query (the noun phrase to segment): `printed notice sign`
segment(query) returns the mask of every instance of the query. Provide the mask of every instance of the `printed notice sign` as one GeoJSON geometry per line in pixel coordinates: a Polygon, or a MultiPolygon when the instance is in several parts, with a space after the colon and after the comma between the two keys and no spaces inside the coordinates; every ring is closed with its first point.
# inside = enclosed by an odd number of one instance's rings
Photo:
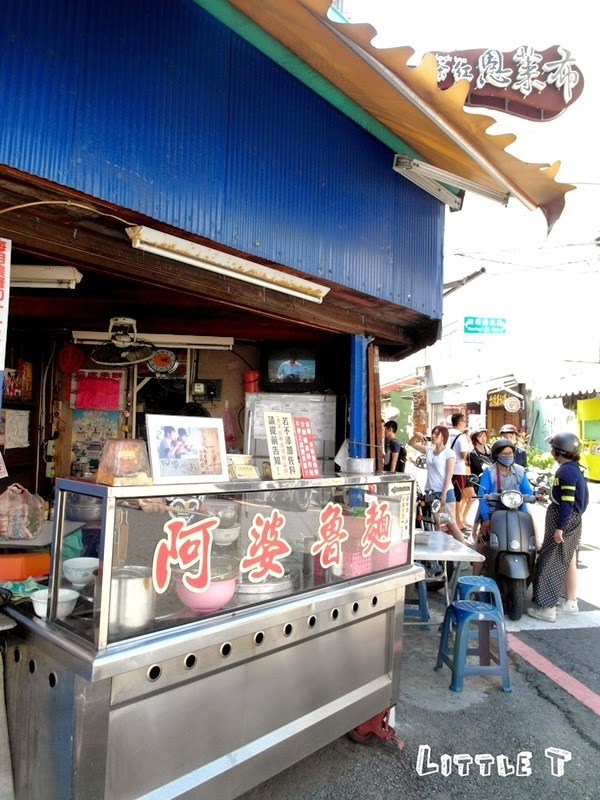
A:
{"type": "Polygon", "coordinates": [[[301,467],[302,477],[306,479],[320,478],[320,472],[318,458],[311,426],[310,418],[306,417],[294,417],[293,420],[296,437],[296,441],[301,467]]]}
{"type": "Polygon", "coordinates": [[[272,478],[276,479],[293,479],[302,477],[296,444],[292,414],[288,413],[265,411],[264,415],[272,478]]]}

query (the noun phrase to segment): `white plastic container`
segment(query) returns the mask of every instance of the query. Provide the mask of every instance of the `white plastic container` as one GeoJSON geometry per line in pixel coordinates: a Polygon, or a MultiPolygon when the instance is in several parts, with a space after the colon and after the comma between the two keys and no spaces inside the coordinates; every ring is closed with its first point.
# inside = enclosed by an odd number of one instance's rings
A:
{"type": "Polygon", "coordinates": [[[346,471],[352,474],[365,474],[372,475],[374,472],[374,458],[347,458],[346,471]]]}

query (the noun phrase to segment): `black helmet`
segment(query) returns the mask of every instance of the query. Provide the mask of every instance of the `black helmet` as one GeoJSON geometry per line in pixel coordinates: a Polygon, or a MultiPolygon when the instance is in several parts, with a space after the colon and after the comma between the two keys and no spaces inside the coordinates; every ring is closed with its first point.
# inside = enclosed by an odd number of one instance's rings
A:
{"type": "Polygon", "coordinates": [[[505,433],[513,433],[518,436],[518,429],[512,424],[506,424],[501,427],[501,428],[499,432],[501,435],[505,433]]]}
{"type": "Polygon", "coordinates": [[[500,452],[507,447],[510,447],[514,454],[515,450],[515,445],[508,439],[501,438],[496,440],[493,444],[491,448],[491,456],[493,461],[496,461],[500,452]]]}
{"type": "Polygon", "coordinates": [[[576,435],[569,432],[560,432],[553,435],[549,440],[549,445],[559,453],[565,455],[577,455],[580,451],[580,441],[576,435]]]}

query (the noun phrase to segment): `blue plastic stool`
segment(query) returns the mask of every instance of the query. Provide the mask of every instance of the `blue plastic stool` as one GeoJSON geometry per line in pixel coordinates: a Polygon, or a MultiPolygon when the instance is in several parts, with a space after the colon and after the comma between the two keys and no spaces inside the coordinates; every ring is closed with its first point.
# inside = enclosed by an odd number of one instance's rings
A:
{"type": "MultiPolygon", "coordinates": [[[[418,597],[414,598],[405,599],[404,615],[407,617],[419,617],[422,623],[427,623],[430,618],[426,581],[424,580],[416,582],[418,597]]],[[[429,630],[428,624],[421,627],[425,630],[429,630]]]]}
{"type": "Polygon", "coordinates": [[[503,613],[503,606],[500,591],[496,581],[491,578],[482,576],[463,576],[458,579],[455,594],[452,600],[471,600],[473,594],[478,594],[480,601],[492,604],[503,613]]]}
{"type": "MultiPolygon", "coordinates": [[[[469,600],[473,599],[473,595],[479,595],[478,599],[483,602],[490,603],[500,610],[504,616],[502,599],[498,585],[494,579],[483,576],[465,576],[459,578],[457,584],[453,600],[469,600]]],[[[494,627],[490,633],[491,638],[497,638],[497,631],[494,627]]],[[[477,631],[470,629],[470,636],[477,636],[477,631]]],[[[510,646],[506,648],[510,651],[510,646]]]]}
{"type": "Polygon", "coordinates": [[[456,600],[446,609],[435,670],[440,670],[445,663],[452,671],[452,678],[449,689],[456,692],[462,692],[464,675],[499,675],[502,679],[502,688],[504,692],[511,692],[508,668],[507,640],[502,610],[491,604],[478,601],[456,600]],[[469,647],[470,629],[471,625],[476,625],[478,637],[477,647],[469,647]],[[490,648],[490,631],[494,627],[497,635],[497,653],[490,648]],[[479,656],[479,664],[473,665],[467,663],[467,656],[479,656]],[[453,627],[456,627],[454,648],[450,642],[453,627]]]}

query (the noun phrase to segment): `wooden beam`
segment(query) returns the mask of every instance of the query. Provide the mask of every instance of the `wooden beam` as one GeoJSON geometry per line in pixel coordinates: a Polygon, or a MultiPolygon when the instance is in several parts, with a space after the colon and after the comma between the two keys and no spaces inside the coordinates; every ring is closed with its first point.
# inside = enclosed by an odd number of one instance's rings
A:
{"type": "Polygon", "coordinates": [[[177,303],[175,293],[196,299],[199,317],[208,305],[257,315],[266,320],[290,321],[315,332],[372,336],[382,345],[407,354],[434,340],[437,323],[418,313],[335,284],[321,305],[292,298],[286,295],[195,268],[132,248],[124,228],[136,224],[157,224],[132,212],[116,209],[100,201],[80,196],[63,188],[52,187],[29,176],[17,178],[6,168],[0,168],[0,234],[14,241],[15,250],[72,265],[82,270],[93,270],[105,276],[133,280],[146,285],[173,292],[173,303],[177,303]],[[18,207],[31,202],[28,207],[18,207]]]}
{"type": "Polygon", "coordinates": [[[383,451],[381,445],[382,436],[381,431],[381,395],[379,371],[379,350],[376,344],[372,342],[367,347],[368,413],[367,427],[368,425],[369,456],[374,458],[376,471],[383,471],[383,451]]]}

